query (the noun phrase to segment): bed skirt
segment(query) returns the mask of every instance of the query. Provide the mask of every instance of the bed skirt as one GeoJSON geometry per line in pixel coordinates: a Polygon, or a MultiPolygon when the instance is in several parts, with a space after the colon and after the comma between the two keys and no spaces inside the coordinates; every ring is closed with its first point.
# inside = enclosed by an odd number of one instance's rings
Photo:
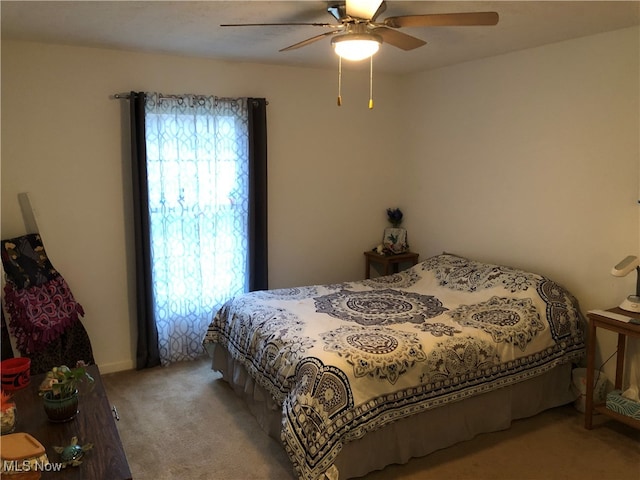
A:
{"type": "MultiPolygon", "coordinates": [[[[390,464],[403,464],[415,457],[420,457],[463,441],[471,439],[479,434],[508,429],[513,420],[529,417],[548,409],[573,402],[577,397],[571,386],[571,363],[566,363],[529,380],[430,410],[392,423],[378,430],[369,433],[362,438],[344,445],[334,464],[338,471],[340,480],[363,476],[372,471],[381,469],[390,464]]],[[[212,360],[212,369],[221,372],[224,380],[228,382],[237,394],[244,399],[263,430],[280,442],[280,432],[282,421],[282,410],[266,390],[256,383],[241,363],[234,360],[221,345],[208,345],[212,360]]]]}

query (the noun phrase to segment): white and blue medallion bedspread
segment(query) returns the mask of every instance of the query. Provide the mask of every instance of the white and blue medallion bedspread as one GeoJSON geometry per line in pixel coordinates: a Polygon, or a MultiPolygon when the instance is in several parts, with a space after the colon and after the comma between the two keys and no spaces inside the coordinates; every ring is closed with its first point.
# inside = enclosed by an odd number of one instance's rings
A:
{"type": "Polygon", "coordinates": [[[258,384],[267,389],[283,409],[282,441],[299,476],[306,479],[318,478],[331,467],[342,445],[398,419],[539,375],[562,363],[578,360],[584,354],[584,324],[576,299],[562,287],[545,277],[507,267],[480,263],[444,253],[431,258],[401,273],[358,282],[254,292],[239,296],[225,304],[215,316],[204,339],[205,348],[214,343],[224,346],[234,359],[242,363],[258,384]]]}

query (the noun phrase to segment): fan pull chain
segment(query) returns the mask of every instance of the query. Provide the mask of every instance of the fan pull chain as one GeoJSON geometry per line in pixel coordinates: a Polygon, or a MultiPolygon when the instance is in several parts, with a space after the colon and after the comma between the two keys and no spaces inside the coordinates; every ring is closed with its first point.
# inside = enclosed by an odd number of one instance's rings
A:
{"type": "Polygon", "coordinates": [[[369,102],[368,106],[369,110],[374,108],[373,97],[373,54],[370,58],[370,77],[369,81],[370,85],[369,84],[370,89],[369,102]]]}
{"type": "Polygon", "coordinates": [[[341,88],[342,67],[342,58],[338,55],[339,61],[339,65],[338,86],[338,90],[337,105],[340,106],[342,105],[341,88]]]}

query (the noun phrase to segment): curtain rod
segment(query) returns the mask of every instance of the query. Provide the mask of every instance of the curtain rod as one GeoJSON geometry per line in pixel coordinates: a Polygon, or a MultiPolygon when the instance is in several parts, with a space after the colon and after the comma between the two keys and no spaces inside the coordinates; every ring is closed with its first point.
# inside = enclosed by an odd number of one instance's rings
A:
{"type": "MultiPolygon", "coordinates": [[[[178,95],[170,94],[166,95],[162,94],[158,94],[160,99],[183,99],[188,94],[182,95],[178,95]]],[[[112,99],[124,99],[128,100],[131,96],[130,93],[116,93],[111,96],[112,99]]],[[[216,99],[225,100],[235,100],[234,98],[226,97],[215,97],[216,99]]],[[[198,98],[198,97],[203,98],[207,95],[200,95],[190,94],[198,98]]],[[[270,105],[268,101],[265,101],[266,105],[270,105]]]]}

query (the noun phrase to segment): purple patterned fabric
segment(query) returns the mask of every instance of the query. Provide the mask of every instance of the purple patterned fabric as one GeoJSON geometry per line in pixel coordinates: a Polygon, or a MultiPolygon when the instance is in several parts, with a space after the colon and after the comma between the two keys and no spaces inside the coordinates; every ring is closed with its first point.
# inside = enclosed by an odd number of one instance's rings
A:
{"type": "Polygon", "coordinates": [[[82,306],[76,302],[67,283],[62,276],[58,276],[46,282],[28,288],[18,289],[9,281],[5,287],[5,295],[6,305],[10,318],[9,327],[16,338],[16,343],[19,350],[27,354],[41,351],[63,334],[66,328],[74,324],[84,313],[82,306]]]}

